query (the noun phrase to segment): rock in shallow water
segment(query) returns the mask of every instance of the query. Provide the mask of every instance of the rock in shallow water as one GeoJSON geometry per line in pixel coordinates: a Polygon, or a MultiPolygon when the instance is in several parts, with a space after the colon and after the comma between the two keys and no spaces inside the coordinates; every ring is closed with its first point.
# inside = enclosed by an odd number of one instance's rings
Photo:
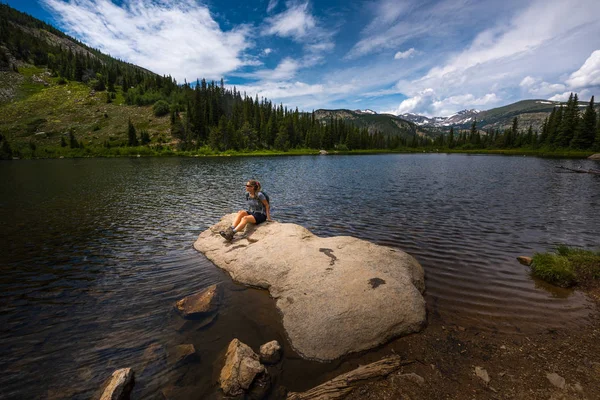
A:
{"type": "Polygon", "coordinates": [[[134,374],[131,368],[124,368],[122,369],[116,370],[105,384],[100,397],[100,400],[122,400],[129,399],[129,396],[134,385],[134,374]]]}
{"type": "Polygon", "coordinates": [[[259,350],[260,356],[260,362],[267,364],[273,364],[277,363],[280,359],[281,355],[281,347],[279,343],[275,340],[269,342],[262,345],[259,350]]]}
{"type": "Polygon", "coordinates": [[[204,290],[195,294],[186,297],[178,301],[175,305],[181,316],[187,319],[203,318],[216,311],[218,307],[220,298],[220,291],[218,285],[216,284],[210,286],[204,290]]]}
{"type": "Polygon", "coordinates": [[[258,375],[266,374],[266,369],[259,361],[258,355],[248,346],[237,339],[233,339],[230,343],[227,350],[225,364],[221,371],[219,381],[221,387],[224,393],[228,396],[238,396],[248,390],[258,375]]]}
{"type": "Polygon", "coordinates": [[[351,237],[320,238],[297,224],[269,223],[251,227],[228,243],[217,233],[230,225],[234,215],[224,216],[220,222],[201,233],[194,247],[239,282],[269,290],[283,316],[283,325],[295,350],[307,359],[331,360],[347,354],[375,347],[395,337],[419,331],[425,323],[425,302],[421,294],[424,289],[424,275],[422,267],[413,257],[402,251],[351,237]]]}

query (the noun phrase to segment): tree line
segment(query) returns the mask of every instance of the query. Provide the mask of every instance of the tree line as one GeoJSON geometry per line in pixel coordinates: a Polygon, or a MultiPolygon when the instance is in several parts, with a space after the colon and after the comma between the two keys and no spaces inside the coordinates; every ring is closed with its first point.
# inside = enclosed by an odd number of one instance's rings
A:
{"type": "Polygon", "coordinates": [[[477,128],[477,120],[472,121],[470,130],[460,130],[456,131],[451,127],[449,134],[443,134],[433,140],[432,145],[437,147],[466,150],[477,149],[515,149],[519,148],[555,150],[562,149],[598,151],[600,147],[600,123],[593,96],[582,113],[579,108],[578,94],[571,93],[566,105],[558,107],[554,107],[549,116],[545,119],[539,132],[530,125],[525,129],[520,126],[518,118],[514,116],[511,127],[503,130],[492,128],[482,132],[477,128]]]}

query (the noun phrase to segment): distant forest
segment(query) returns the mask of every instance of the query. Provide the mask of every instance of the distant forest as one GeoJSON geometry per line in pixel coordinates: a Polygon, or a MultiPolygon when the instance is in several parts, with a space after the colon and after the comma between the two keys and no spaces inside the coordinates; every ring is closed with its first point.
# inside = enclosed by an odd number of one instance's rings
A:
{"type": "MultiPolygon", "coordinates": [[[[170,76],[160,76],[137,66],[113,58],[83,44],[45,23],[0,3],[0,70],[19,70],[15,60],[47,68],[62,83],[69,81],[81,82],[98,92],[106,92],[107,103],[114,99],[118,90],[122,91],[126,104],[133,106],[153,106],[156,116],[170,115],[172,137],[179,139],[179,150],[193,150],[207,145],[215,151],[276,149],[283,151],[296,148],[329,149],[341,150],[423,148],[475,149],[546,148],[579,149],[583,150],[600,149],[600,128],[593,98],[583,114],[578,109],[577,94],[572,95],[565,107],[555,108],[545,122],[541,132],[534,132],[531,127],[520,127],[516,117],[511,128],[502,131],[492,130],[485,132],[478,129],[475,120],[470,130],[457,131],[453,130],[434,139],[418,134],[408,138],[355,127],[351,122],[338,119],[317,120],[314,113],[303,112],[274,104],[268,99],[248,96],[235,89],[225,89],[223,79],[218,83],[198,80],[193,84],[186,82],[179,84],[170,76]]],[[[147,136],[139,138],[131,123],[122,132],[128,132],[130,146],[152,144],[147,136]]],[[[8,146],[8,138],[4,138],[2,146],[8,146]]]]}

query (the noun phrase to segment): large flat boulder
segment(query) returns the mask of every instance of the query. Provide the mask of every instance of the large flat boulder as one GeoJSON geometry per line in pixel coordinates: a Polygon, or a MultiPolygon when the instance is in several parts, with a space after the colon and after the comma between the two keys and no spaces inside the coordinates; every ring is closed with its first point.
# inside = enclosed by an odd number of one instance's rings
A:
{"type": "Polygon", "coordinates": [[[426,321],[425,302],[421,294],[424,290],[424,272],[415,258],[397,249],[378,245],[352,237],[339,237],[319,238],[300,225],[274,222],[249,227],[245,233],[237,235],[230,244],[217,233],[231,224],[234,214],[222,218],[220,222],[201,233],[193,246],[215,264],[229,273],[234,280],[248,285],[268,289],[283,317],[283,324],[292,345],[299,354],[308,359],[331,360],[349,353],[373,348],[395,337],[419,331],[426,321]]]}

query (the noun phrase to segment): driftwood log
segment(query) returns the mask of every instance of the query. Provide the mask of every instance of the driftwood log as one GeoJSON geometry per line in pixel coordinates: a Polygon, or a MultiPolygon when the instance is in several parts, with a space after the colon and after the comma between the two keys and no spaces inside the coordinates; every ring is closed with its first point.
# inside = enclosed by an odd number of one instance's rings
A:
{"type": "Polygon", "coordinates": [[[558,168],[566,170],[571,172],[580,173],[587,173],[596,174],[600,175],[600,170],[590,169],[575,169],[562,166],[558,166],[555,168],[558,168]]]}
{"type": "Polygon", "coordinates": [[[402,361],[400,356],[394,355],[367,365],[361,366],[347,373],[338,376],[316,387],[304,392],[292,392],[288,394],[287,400],[322,400],[339,399],[349,394],[357,386],[366,381],[384,377],[397,370],[402,366],[412,363],[412,361],[402,361]]]}

